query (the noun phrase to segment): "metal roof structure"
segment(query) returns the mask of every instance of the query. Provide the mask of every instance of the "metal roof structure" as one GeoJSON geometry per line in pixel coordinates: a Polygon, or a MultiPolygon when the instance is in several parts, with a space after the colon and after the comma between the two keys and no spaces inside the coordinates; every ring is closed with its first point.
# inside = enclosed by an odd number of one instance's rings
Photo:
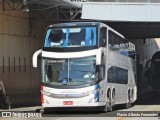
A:
{"type": "Polygon", "coordinates": [[[0,0],[0,4],[4,4],[2,6],[4,11],[11,10],[22,10],[21,7],[25,5],[23,1],[26,1],[29,9],[30,19],[54,22],[58,22],[83,21],[99,21],[105,23],[114,29],[122,34],[127,38],[129,39],[150,38],[159,38],[160,36],[160,4],[158,3],[143,3],[115,2],[86,2],[87,0],[0,0]]]}
{"type": "MultiPolygon", "coordinates": [[[[36,5],[43,7],[41,6],[46,7],[45,9],[49,8],[58,7],[56,6],[71,8],[81,8],[81,6],[80,2],[72,2],[68,0],[28,0],[28,4],[31,5],[29,4],[36,5]]],[[[33,6],[35,7],[37,6],[33,6]]]]}
{"type": "Polygon", "coordinates": [[[83,2],[72,2],[69,0],[0,0],[0,3],[3,3],[3,7],[5,7],[6,9],[2,8],[5,10],[20,10],[19,7],[21,5],[26,5],[28,6],[30,10],[45,10],[50,9],[56,7],[74,8],[81,8],[81,3],[83,2]],[[10,8],[11,9],[7,9],[7,7],[8,5],[10,8]]]}
{"type": "Polygon", "coordinates": [[[92,19],[97,20],[112,21],[132,22],[160,22],[160,4],[158,3],[122,3],[114,2],[116,3],[106,2],[86,2],[88,3],[83,3],[82,10],[82,19],[92,19]]]}
{"type": "Polygon", "coordinates": [[[84,2],[82,6],[82,13],[81,18],[87,20],[91,20],[100,21],[105,23],[122,34],[127,38],[129,39],[150,38],[156,38],[160,37],[160,4],[158,3],[131,3],[123,2],[125,3],[115,2],[84,2]]]}
{"type": "Polygon", "coordinates": [[[0,5],[2,5],[2,10],[5,11],[12,11],[17,10],[25,12],[29,12],[30,19],[34,18],[34,20],[36,19],[42,21],[68,21],[72,20],[72,21],[76,19],[80,20],[81,10],[81,6],[82,2],[85,2],[85,0],[82,0],[77,2],[74,0],[0,0],[0,5]]]}
{"type": "Polygon", "coordinates": [[[107,22],[101,21],[103,22],[110,26],[112,28],[119,32],[127,38],[130,39],[139,39],[154,38],[160,38],[160,22],[107,22]]]}

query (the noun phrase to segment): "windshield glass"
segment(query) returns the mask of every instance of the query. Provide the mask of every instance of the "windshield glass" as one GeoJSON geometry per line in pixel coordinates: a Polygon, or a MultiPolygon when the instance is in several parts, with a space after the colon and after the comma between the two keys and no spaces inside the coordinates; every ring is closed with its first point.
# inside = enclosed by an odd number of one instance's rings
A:
{"type": "Polygon", "coordinates": [[[78,28],[52,28],[48,29],[46,34],[44,47],[54,47],[52,48],[58,47],[62,48],[67,47],[78,47],[91,46],[95,46],[96,44],[96,27],[80,27],[78,28]]]}
{"type": "Polygon", "coordinates": [[[86,57],[86,58],[68,59],[60,59],[56,60],[44,58],[42,61],[42,82],[53,85],[80,85],[91,84],[96,82],[97,78],[96,70],[95,57],[86,57]]]}

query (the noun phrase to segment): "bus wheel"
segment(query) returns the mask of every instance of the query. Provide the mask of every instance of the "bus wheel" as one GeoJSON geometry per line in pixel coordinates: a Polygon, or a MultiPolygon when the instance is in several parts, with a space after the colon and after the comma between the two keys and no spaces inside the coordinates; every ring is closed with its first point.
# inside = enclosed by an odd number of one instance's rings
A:
{"type": "Polygon", "coordinates": [[[108,107],[107,101],[105,106],[104,106],[102,111],[106,113],[107,113],[108,109],[107,111],[107,105],[108,107]]]}
{"type": "Polygon", "coordinates": [[[131,101],[132,99],[131,107],[133,107],[135,103],[134,100],[134,92],[132,88],[131,93],[131,101]]]}
{"type": "Polygon", "coordinates": [[[102,111],[106,113],[107,111],[108,113],[108,107],[110,103],[109,96],[110,98],[110,88],[107,92],[107,98],[105,106],[104,106],[102,111]]]}
{"type": "Polygon", "coordinates": [[[115,101],[115,90],[113,90],[112,95],[112,109],[114,109],[115,101]]]}
{"type": "Polygon", "coordinates": [[[112,102],[111,91],[109,89],[108,94],[108,103],[107,110],[108,112],[112,112],[113,111],[112,102]]]}
{"type": "Polygon", "coordinates": [[[130,91],[129,89],[128,94],[128,101],[125,105],[125,109],[131,108],[131,98],[132,100],[130,91]]]}
{"type": "Polygon", "coordinates": [[[42,109],[38,109],[37,111],[42,114],[46,113],[45,112],[45,108],[40,108],[42,109]]]}

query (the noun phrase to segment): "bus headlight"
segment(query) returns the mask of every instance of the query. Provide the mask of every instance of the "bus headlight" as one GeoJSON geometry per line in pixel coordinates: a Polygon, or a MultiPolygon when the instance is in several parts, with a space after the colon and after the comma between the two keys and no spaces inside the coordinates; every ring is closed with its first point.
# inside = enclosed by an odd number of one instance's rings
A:
{"type": "Polygon", "coordinates": [[[43,95],[50,96],[51,94],[51,93],[44,91],[41,90],[41,92],[43,95]]]}
{"type": "Polygon", "coordinates": [[[50,104],[49,103],[46,99],[45,100],[44,98],[44,103],[50,104]]]}
{"type": "Polygon", "coordinates": [[[93,90],[83,93],[84,94],[91,95],[89,94],[94,94],[100,91],[98,90],[100,89],[97,89],[93,90]]]}
{"type": "Polygon", "coordinates": [[[89,103],[93,103],[97,102],[98,98],[98,97],[94,98],[93,98],[89,100],[89,103]]]}

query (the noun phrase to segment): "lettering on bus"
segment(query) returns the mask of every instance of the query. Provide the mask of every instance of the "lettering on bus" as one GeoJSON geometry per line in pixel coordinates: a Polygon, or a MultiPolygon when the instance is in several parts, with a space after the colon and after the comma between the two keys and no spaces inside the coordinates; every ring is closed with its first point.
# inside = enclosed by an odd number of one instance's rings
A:
{"type": "Polygon", "coordinates": [[[65,60],[47,60],[47,63],[61,63],[65,62],[65,60]]]}

